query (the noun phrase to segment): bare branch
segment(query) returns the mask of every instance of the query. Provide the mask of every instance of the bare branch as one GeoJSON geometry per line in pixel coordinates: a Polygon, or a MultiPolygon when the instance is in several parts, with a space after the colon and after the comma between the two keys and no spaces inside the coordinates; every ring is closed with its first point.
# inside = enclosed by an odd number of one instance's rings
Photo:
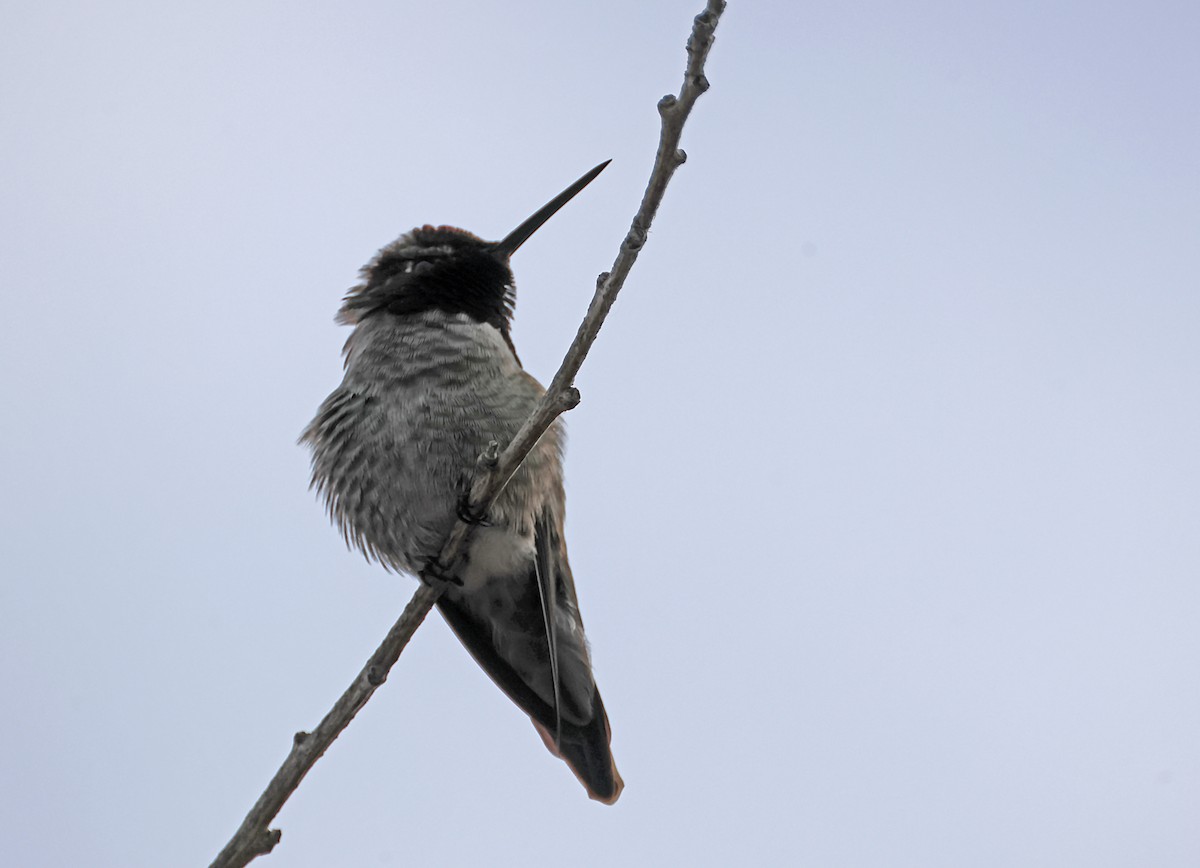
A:
{"type": "Polygon", "coordinates": [[[296,732],[291,751],[247,816],[238,831],[213,862],[211,868],[241,868],[257,857],[270,852],[279,841],[283,833],[267,828],[308,772],[386,679],[390,670],[440,594],[440,590],[422,584],[398,620],[354,680],[312,733],[296,732]]]}
{"type": "MultiPolygon", "coordinates": [[[[708,0],[706,10],[696,17],[687,45],[688,61],[681,93],[664,97],[658,104],[662,125],[655,162],[645,194],[610,271],[600,274],[590,307],[560,367],[538,406],[501,454],[493,441],[480,457],[466,508],[472,515],[484,514],[536,444],[558,417],[579,404],[581,398],[573,382],[645,241],[670,179],[687,157],[679,147],[682,129],[697,98],[709,88],[703,69],[724,4],[724,0],[708,0]]],[[[241,868],[257,857],[272,851],[283,833],[268,827],[308,772],[386,679],[407,643],[442,593],[441,587],[422,585],[363,669],[312,733],[297,733],[291,751],[238,830],[209,868],[241,868]]],[[[438,558],[451,572],[476,526],[460,520],[455,524],[438,558]]]]}
{"type": "Polygon", "coordinates": [[[493,497],[507,482],[528,453],[557,417],[578,404],[580,397],[572,384],[645,241],[668,184],[675,171],[686,159],[684,152],[678,148],[684,124],[696,100],[709,86],[703,71],[718,20],[725,7],[725,0],[708,0],[706,10],[695,18],[692,33],[687,44],[688,62],[683,85],[679,96],[667,95],[658,104],[662,120],[659,144],[649,182],[641,203],[610,271],[599,275],[594,296],[574,340],[540,404],[519,431],[487,478],[477,480],[471,494],[493,497]]]}

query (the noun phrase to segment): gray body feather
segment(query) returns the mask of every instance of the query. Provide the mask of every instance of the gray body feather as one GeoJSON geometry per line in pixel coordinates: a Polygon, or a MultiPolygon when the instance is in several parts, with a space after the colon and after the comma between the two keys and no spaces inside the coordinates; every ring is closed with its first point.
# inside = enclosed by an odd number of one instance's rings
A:
{"type": "MultiPolygon", "coordinates": [[[[313,481],[347,542],[390,569],[417,574],[437,555],[456,519],[458,502],[470,484],[479,455],[493,439],[503,446],[511,440],[545,390],[522,368],[501,331],[464,314],[433,309],[405,316],[383,314],[346,318],[357,325],[346,344],[344,381],[325,401],[301,439],[313,452],[313,481]]],[[[563,536],[562,426],[557,422],[542,438],[489,510],[486,525],[476,528],[456,575],[463,585],[448,587],[438,604],[449,623],[484,669],[532,718],[551,749],[565,758],[596,799],[614,801],[622,786],[611,759],[607,719],[594,682],[563,536]]]]}
{"type": "MultiPolygon", "coordinates": [[[[346,370],[342,385],[330,395],[301,439],[313,449],[314,483],[326,499],[331,515],[349,542],[390,568],[416,574],[438,553],[455,520],[457,502],[471,478],[479,455],[492,439],[506,445],[533,408],[543,389],[522,369],[496,329],[470,320],[467,316],[433,310],[409,317],[371,316],[359,323],[345,346],[346,370]]],[[[556,425],[542,438],[489,511],[490,520],[528,538],[531,558],[533,525],[542,508],[562,501],[561,428],[556,425]]]]}

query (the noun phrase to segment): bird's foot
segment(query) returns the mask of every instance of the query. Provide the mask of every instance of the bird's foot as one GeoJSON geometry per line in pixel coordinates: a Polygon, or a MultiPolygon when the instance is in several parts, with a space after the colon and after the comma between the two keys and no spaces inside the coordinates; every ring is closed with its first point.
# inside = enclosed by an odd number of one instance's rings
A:
{"type": "Polygon", "coordinates": [[[457,505],[456,512],[459,519],[466,524],[474,526],[487,526],[491,523],[488,520],[486,511],[479,513],[472,511],[470,503],[469,495],[464,494],[459,500],[457,505]]]}
{"type": "Polygon", "coordinates": [[[440,587],[443,591],[452,586],[461,588],[463,584],[462,579],[450,573],[446,567],[442,564],[435,555],[428,560],[418,575],[422,582],[434,587],[440,587]]]}

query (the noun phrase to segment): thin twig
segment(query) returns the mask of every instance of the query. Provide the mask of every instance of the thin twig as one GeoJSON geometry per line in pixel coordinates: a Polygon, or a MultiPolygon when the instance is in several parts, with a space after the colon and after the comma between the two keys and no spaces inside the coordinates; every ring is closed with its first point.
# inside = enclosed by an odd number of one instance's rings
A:
{"type": "Polygon", "coordinates": [[[401,616],[352,683],[311,733],[299,732],[294,736],[292,749],[233,837],[212,864],[212,868],[241,868],[257,857],[270,852],[281,838],[281,830],[267,828],[311,768],[367,702],[378,687],[385,681],[390,670],[440,594],[440,590],[422,584],[401,616]]]}
{"type": "Polygon", "coordinates": [[[595,293],[575,338],[541,402],[524,424],[490,473],[477,478],[472,490],[472,498],[494,496],[507,482],[528,453],[557,417],[579,403],[579,393],[572,384],[645,241],[668,184],[675,171],[687,158],[679,146],[683,126],[696,100],[710,86],[703,72],[719,17],[725,7],[725,0],[708,0],[706,10],[695,18],[692,33],[687,43],[688,63],[680,95],[666,95],[657,103],[662,121],[659,145],[649,182],[641,203],[610,271],[599,274],[595,293]]]}
{"type": "MultiPolygon", "coordinates": [[[[709,88],[703,70],[725,0],[707,0],[706,10],[696,17],[687,45],[688,61],[681,93],[663,97],[658,104],[662,122],[659,145],[648,186],[610,272],[600,274],[593,299],[576,336],[542,400],[501,454],[494,441],[480,457],[467,508],[474,515],[484,514],[536,444],[559,416],[578,405],[580,398],[574,380],[644,243],[670,178],[687,157],[679,147],[683,126],[697,98],[709,88]]],[[[442,592],[440,586],[422,585],[366,665],[312,733],[297,732],[290,753],[233,837],[209,868],[242,868],[252,860],[271,851],[283,834],[268,827],[308,772],[386,679],[393,665],[442,592]]],[[[476,525],[460,521],[455,524],[439,556],[439,563],[453,568],[476,525]]]]}

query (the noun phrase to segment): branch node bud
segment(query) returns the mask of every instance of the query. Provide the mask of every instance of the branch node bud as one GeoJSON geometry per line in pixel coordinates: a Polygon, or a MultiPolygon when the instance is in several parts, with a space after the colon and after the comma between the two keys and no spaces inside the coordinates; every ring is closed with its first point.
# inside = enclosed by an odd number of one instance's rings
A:
{"type": "Polygon", "coordinates": [[[558,397],[558,402],[564,412],[575,408],[581,401],[581,394],[577,388],[572,385],[563,390],[558,397]]]}

